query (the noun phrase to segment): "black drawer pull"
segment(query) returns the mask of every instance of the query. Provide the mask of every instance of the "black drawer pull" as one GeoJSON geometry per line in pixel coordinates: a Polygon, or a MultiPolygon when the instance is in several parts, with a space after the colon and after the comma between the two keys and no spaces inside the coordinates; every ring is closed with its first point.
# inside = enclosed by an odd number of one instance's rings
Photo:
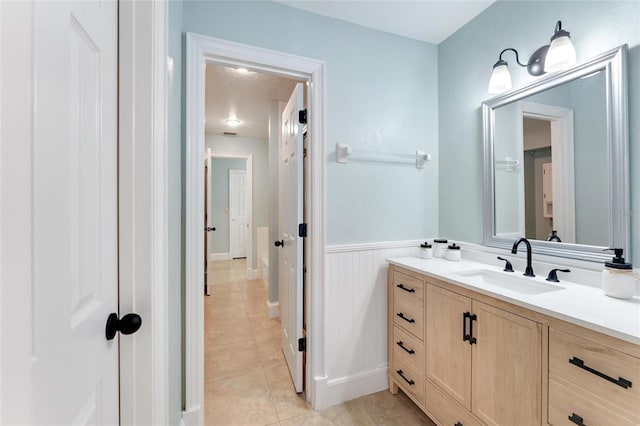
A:
{"type": "Polygon", "coordinates": [[[458,422],[457,422],[453,425],[456,426],[464,426],[462,423],[458,422]]]}
{"type": "Polygon", "coordinates": [[[469,325],[470,323],[469,332],[470,337],[469,341],[470,345],[476,344],[477,340],[474,336],[473,329],[473,322],[477,320],[477,315],[472,313],[469,317],[469,325]]]}
{"type": "Polygon", "coordinates": [[[415,293],[415,289],[406,287],[402,284],[399,284],[395,286],[407,292],[411,293],[415,293]]]}
{"type": "Polygon", "coordinates": [[[410,380],[405,377],[402,370],[397,370],[397,374],[398,374],[411,386],[412,386],[416,383],[412,380],[410,380]]]}
{"type": "Polygon", "coordinates": [[[569,420],[577,425],[582,426],[584,426],[583,419],[583,418],[579,416],[574,413],[572,413],[572,415],[567,417],[569,420]]]}
{"type": "Polygon", "coordinates": [[[569,363],[570,363],[593,374],[613,383],[626,389],[632,387],[632,382],[619,376],[617,380],[603,373],[585,365],[583,360],[576,357],[571,358],[573,359],[569,359],[569,363]]]}
{"type": "Polygon", "coordinates": [[[398,341],[397,344],[399,346],[405,351],[411,355],[415,354],[415,351],[412,349],[407,349],[404,345],[402,341],[398,341]]]}
{"type": "Polygon", "coordinates": [[[410,323],[415,323],[415,320],[410,318],[405,317],[403,313],[401,312],[396,314],[398,315],[397,316],[410,323]]]}
{"type": "Polygon", "coordinates": [[[467,319],[471,317],[469,316],[472,315],[468,312],[464,312],[463,315],[463,341],[468,341],[471,339],[471,335],[467,333],[467,319]]]}

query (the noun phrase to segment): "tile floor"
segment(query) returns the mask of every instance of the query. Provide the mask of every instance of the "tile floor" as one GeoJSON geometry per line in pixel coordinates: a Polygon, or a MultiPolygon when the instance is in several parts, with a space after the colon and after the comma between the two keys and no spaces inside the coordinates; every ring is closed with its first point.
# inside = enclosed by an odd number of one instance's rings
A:
{"type": "Polygon", "coordinates": [[[320,411],[313,411],[295,391],[280,346],[280,323],[278,319],[268,319],[266,306],[267,290],[260,280],[246,281],[246,260],[210,262],[208,276],[212,295],[205,298],[205,424],[210,425],[244,425],[249,426],[284,425],[407,425],[434,425],[401,391],[395,396],[386,391],[376,393],[320,411]]]}

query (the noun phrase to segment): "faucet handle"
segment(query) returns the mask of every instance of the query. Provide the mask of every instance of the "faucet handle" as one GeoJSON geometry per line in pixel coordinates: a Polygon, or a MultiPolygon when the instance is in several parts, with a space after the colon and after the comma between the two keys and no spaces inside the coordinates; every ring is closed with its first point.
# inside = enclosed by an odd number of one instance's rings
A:
{"type": "Polygon", "coordinates": [[[505,267],[503,270],[503,271],[508,272],[515,272],[511,263],[508,259],[498,256],[497,259],[501,260],[506,262],[505,267]]]}
{"type": "Polygon", "coordinates": [[[549,273],[546,279],[547,281],[554,282],[560,282],[558,278],[557,277],[557,273],[555,272],[566,272],[564,273],[572,272],[568,269],[552,269],[549,273]]]}

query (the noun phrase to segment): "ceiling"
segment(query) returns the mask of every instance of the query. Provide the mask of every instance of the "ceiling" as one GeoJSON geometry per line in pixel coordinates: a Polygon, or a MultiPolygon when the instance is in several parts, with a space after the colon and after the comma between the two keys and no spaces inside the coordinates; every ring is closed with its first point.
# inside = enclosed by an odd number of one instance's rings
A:
{"type": "Polygon", "coordinates": [[[402,0],[363,0],[351,1],[347,0],[331,1],[302,0],[275,0],[280,3],[310,12],[338,19],[374,29],[430,43],[439,44],[483,11],[497,0],[414,0],[410,1],[402,0]]]}
{"type": "Polygon", "coordinates": [[[288,101],[297,81],[264,73],[260,73],[251,71],[243,73],[239,72],[234,68],[207,64],[206,69],[205,92],[205,128],[207,133],[236,132],[238,136],[268,138],[268,116],[269,106],[272,101],[288,101]],[[236,127],[229,126],[224,121],[230,118],[237,118],[241,123],[236,127]]]}

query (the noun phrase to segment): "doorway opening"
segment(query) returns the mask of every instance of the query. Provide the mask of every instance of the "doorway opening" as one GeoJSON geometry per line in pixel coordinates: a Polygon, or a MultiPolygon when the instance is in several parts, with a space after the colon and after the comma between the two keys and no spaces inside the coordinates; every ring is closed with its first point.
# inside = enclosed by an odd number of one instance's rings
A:
{"type": "MultiPolygon", "coordinates": [[[[263,310],[265,316],[260,319],[246,322],[255,342],[259,338],[256,326],[266,333],[268,316],[287,306],[295,306],[300,318],[300,330],[287,329],[283,320],[280,332],[277,355],[282,356],[283,343],[295,341],[295,352],[301,361],[306,343],[305,391],[302,397],[296,397],[306,408],[307,402],[315,405],[315,383],[324,377],[324,359],[320,350],[323,341],[322,324],[319,320],[322,309],[322,279],[324,264],[323,179],[323,99],[324,63],[216,39],[187,34],[187,94],[186,225],[185,388],[185,421],[202,424],[205,413],[205,363],[227,362],[227,367],[238,360],[244,352],[235,352],[233,357],[205,355],[205,303],[216,299],[215,277],[236,279],[240,290],[235,297],[227,293],[227,303],[234,297],[242,299],[246,315],[255,309],[263,310]],[[234,73],[237,81],[240,67],[268,77],[293,80],[296,95],[290,93],[288,105],[293,100],[299,101],[285,118],[280,102],[271,105],[270,114],[280,118],[282,125],[270,126],[276,134],[290,135],[289,147],[297,146],[285,160],[279,155],[275,158],[279,177],[286,165],[295,165],[288,170],[298,170],[299,193],[288,191],[302,214],[304,205],[305,216],[285,215],[296,220],[295,232],[279,227],[283,220],[279,214],[276,238],[272,238],[273,225],[259,226],[258,209],[254,203],[252,229],[244,234],[252,236],[251,244],[246,244],[246,260],[211,261],[208,280],[211,284],[211,297],[205,297],[201,285],[204,276],[202,260],[208,248],[204,248],[202,226],[205,211],[202,166],[207,146],[214,153],[236,154],[245,152],[239,148],[243,136],[239,130],[222,131],[210,136],[205,129],[213,122],[205,113],[206,73],[215,67],[234,73]],[[274,306],[264,296],[274,288],[283,289],[282,266],[283,253],[290,247],[299,247],[299,262],[288,262],[286,270],[299,278],[288,283],[299,284],[298,296],[274,306]],[[260,246],[278,250],[276,255],[267,254],[266,268],[259,267],[258,235],[263,237],[260,246]],[[306,91],[309,126],[303,127],[303,98],[306,91]],[[302,337],[302,310],[305,306],[306,342],[298,342],[297,337],[302,337]],[[267,292],[262,281],[256,279],[263,269],[269,287],[267,292]],[[305,222],[309,228],[305,238],[297,232],[305,222]],[[302,298],[302,281],[310,288],[302,298]],[[279,276],[272,279],[274,270],[279,270],[279,276]],[[247,273],[237,276],[242,268],[247,273]],[[303,143],[303,133],[309,137],[303,143]],[[275,258],[281,262],[276,268],[275,258]],[[219,146],[208,146],[215,142],[219,146]]],[[[253,167],[247,166],[247,172],[253,171],[253,201],[260,192],[254,189],[258,182],[270,182],[270,178],[260,180],[258,176],[258,154],[253,154],[253,167]]],[[[224,121],[243,122],[237,110],[236,99],[226,104],[224,121]]],[[[217,315],[226,315],[225,319],[233,321],[238,309],[226,310],[218,305],[217,315]]],[[[302,383],[302,375],[285,370],[289,382],[302,383]]],[[[235,340],[243,333],[240,328],[231,326],[235,340]]],[[[238,84],[230,83],[226,88],[238,90],[238,84]]],[[[207,330],[207,334],[217,334],[216,328],[207,330]]],[[[302,392],[302,387],[295,386],[295,391],[302,392]]],[[[212,239],[216,238],[216,232],[210,232],[212,239]]],[[[263,195],[275,189],[271,186],[263,195]]],[[[219,229],[216,223],[210,223],[212,227],[219,229]]],[[[228,279],[226,285],[234,287],[228,279]]],[[[210,170],[215,174],[215,165],[210,170]]],[[[267,207],[269,213],[274,209],[267,207]]]]}

